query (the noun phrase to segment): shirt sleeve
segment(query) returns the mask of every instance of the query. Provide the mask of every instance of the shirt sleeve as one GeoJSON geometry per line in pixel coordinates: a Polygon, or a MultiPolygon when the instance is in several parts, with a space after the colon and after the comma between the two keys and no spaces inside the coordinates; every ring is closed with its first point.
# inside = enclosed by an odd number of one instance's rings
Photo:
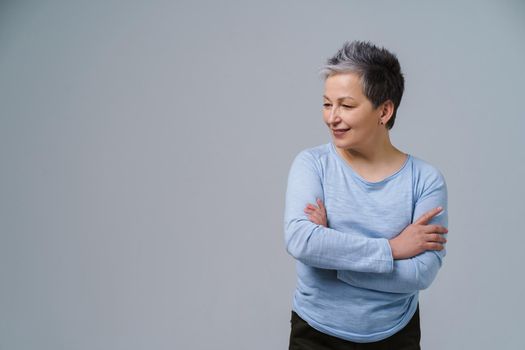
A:
{"type": "MultiPolygon", "coordinates": [[[[408,259],[404,259],[394,260],[394,267],[392,272],[386,273],[366,273],[348,270],[338,270],[337,275],[338,279],[354,286],[386,292],[399,293],[410,293],[428,288],[435,278],[442,265],[446,252],[446,242],[443,249],[439,251],[435,250],[428,250],[418,255],[408,259]]],[[[447,186],[444,178],[440,172],[436,171],[432,177],[430,183],[416,202],[412,222],[431,209],[442,206],[443,210],[429,221],[428,224],[438,224],[448,228],[448,213],[447,186]]],[[[446,233],[443,237],[447,237],[446,233]]]]}
{"type": "Polygon", "coordinates": [[[324,199],[320,169],[314,156],[307,150],[303,150],[297,155],[292,163],[289,173],[286,194],[284,220],[284,234],[286,249],[291,256],[305,264],[313,267],[336,270],[351,270],[363,272],[383,273],[392,272],[394,262],[389,242],[384,238],[370,238],[362,235],[358,232],[343,232],[312,223],[303,211],[308,203],[316,204],[316,198],[324,199]]]}

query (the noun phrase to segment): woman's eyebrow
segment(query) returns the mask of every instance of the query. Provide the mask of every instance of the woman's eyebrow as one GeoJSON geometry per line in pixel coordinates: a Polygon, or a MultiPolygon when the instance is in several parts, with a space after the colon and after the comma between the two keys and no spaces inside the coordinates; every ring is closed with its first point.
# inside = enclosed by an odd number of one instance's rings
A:
{"type": "MultiPolygon", "coordinates": [[[[344,96],[339,98],[336,100],[340,100],[347,99],[345,98],[356,100],[353,97],[349,96],[344,96]]],[[[328,100],[331,100],[325,95],[323,95],[324,98],[328,100]]]]}

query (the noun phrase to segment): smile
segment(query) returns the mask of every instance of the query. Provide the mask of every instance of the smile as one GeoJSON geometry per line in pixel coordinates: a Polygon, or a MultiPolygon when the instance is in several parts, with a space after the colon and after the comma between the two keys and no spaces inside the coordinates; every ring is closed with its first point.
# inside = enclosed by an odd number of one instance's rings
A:
{"type": "Polygon", "coordinates": [[[350,130],[350,128],[346,129],[336,129],[338,130],[332,129],[333,134],[336,136],[341,136],[345,134],[346,132],[350,130]]]}

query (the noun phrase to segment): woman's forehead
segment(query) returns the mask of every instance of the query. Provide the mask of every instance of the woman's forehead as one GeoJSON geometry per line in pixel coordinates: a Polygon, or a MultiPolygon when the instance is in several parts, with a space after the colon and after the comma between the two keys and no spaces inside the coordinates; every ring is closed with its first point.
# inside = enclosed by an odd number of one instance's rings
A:
{"type": "Polygon", "coordinates": [[[339,74],[328,77],[325,81],[324,90],[324,97],[330,99],[330,100],[335,99],[337,100],[347,98],[359,99],[359,98],[363,97],[362,90],[361,81],[360,77],[354,74],[350,73],[344,74],[339,74]]]}

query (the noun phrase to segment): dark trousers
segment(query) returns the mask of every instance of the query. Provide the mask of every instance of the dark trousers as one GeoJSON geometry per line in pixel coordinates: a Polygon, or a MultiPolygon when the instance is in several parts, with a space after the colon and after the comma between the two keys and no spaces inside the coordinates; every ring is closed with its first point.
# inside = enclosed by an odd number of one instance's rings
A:
{"type": "Polygon", "coordinates": [[[365,343],[357,343],[346,340],[323,333],[313,328],[296,313],[292,310],[291,323],[291,329],[289,346],[289,350],[358,350],[420,350],[420,339],[421,337],[419,311],[419,303],[418,305],[415,314],[404,328],[391,336],[380,341],[365,343]]]}

